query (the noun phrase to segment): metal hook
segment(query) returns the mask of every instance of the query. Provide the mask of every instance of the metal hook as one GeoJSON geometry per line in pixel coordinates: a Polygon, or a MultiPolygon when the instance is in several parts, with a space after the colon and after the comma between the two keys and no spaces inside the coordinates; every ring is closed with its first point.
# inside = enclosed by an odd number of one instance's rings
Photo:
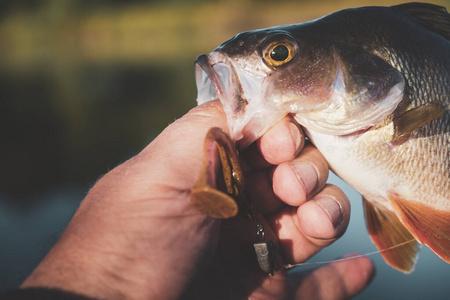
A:
{"type": "Polygon", "coordinates": [[[264,235],[265,235],[264,231],[264,227],[258,220],[257,223],[258,221],[257,226],[257,237],[259,241],[263,241],[264,239],[264,235]]]}

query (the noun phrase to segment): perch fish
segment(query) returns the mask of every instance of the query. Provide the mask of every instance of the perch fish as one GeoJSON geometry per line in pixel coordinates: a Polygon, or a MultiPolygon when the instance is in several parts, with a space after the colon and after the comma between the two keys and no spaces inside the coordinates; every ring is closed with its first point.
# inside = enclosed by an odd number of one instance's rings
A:
{"type": "Polygon", "coordinates": [[[308,137],[324,156],[333,171],[362,194],[368,231],[374,244],[381,250],[404,243],[403,245],[381,253],[387,263],[400,271],[411,272],[417,259],[419,244],[425,244],[446,262],[450,264],[450,182],[449,178],[450,100],[450,17],[445,8],[429,4],[410,3],[388,7],[366,7],[343,10],[309,22],[244,32],[225,42],[208,55],[199,55],[196,61],[196,76],[199,104],[218,98],[224,107],[232,139],[242,147],[249,145],[284,116],[290,114],[303,126],[308,137]]]}

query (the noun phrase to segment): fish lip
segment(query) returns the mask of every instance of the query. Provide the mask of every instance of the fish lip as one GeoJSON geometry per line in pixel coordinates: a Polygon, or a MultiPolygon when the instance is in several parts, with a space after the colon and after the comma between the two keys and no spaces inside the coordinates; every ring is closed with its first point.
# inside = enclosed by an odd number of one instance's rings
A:
{"type": "MultiPolygon", "coordinates": [[[[195,65],[200,67],[206,74],[211,82],[218,96],[220,97],[220,95],[224,95],[223,89],[218,75],[210,63],[207,55],[206,54],[202,54],[196,57],[195,65]]],[[[197,66],[196,69],[198,69],[197,66]]]]}

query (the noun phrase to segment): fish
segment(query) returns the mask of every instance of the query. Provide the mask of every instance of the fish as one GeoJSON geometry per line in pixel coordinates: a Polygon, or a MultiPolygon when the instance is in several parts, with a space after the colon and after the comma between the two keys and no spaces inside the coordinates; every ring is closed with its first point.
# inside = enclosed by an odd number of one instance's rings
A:
{"type": "Polygon", "coordinates": [[[214,99],[219,99],[226,114],[230,135],[240,149],[247,147],[286,115],[291,115],[303,128],[308,138],[324,156],[332,170],[361,194],[368,233],[387,264],[404,273],[412,272],[418,257],[420,245],[426,245],[445,262],[450,263],[450,174],[449,161],[450,119],[450,16],[444,7],[422,3],[407,3],[393,6],[373,6],[345,9],[308,22],[242,32],[222,44],[208,54],[198,55],[195,64],[195,75],[198,92],[197,103],[201,104],[214,99]]]}

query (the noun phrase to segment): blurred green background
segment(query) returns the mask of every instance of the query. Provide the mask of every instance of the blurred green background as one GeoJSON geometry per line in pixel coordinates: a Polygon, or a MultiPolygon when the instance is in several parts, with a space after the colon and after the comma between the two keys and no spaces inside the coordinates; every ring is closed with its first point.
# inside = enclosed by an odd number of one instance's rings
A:
{"type": "MultiPolygon", "coordinates": [[[[196,105],[196,91],[193,68],[193,62],[198,54],[209,52],[224,41],[242,31],[277,25],[308,21],[343,8],[371,5],[391,5],[405,1],[338,1],[324,0],[270,1],[232,0],[214,1],[196,0],[186,1],[176,0],[154,1],[132,0],[17,0],[0,1],[0,291],[17,286],[34,267],[55,241],[70,219],[77,206],[97,178],[115,166],[138,152],[154,138],[162,129],[196,105]]],[[[358,297],[362,299],[397,299],[396,295],[381,289],[388,287],[411,299],[421,299],[430,292],[436,293],[430,299],[447,299],[449,292],[450,268],[424,248],[418,266],[428,258],[436,264],[430,271],[407,276],[391,270],[377,257],[377,264],[388,278],[376,279],[371,288],[358,297]],[[419,291],[410,286],[416,286],[423,283],[419,291]],[[431,276],[433,281],[422,283],[431,276]]],[[[357,217],[340,243],[321,254],[327,260],[349,252],[374,250],[363,225],[362,216],[358,194],[340,182],[352,196],[353,216],[357,217]]],[[[429,1],[450,8],[450,1],[429,1]]]]}

